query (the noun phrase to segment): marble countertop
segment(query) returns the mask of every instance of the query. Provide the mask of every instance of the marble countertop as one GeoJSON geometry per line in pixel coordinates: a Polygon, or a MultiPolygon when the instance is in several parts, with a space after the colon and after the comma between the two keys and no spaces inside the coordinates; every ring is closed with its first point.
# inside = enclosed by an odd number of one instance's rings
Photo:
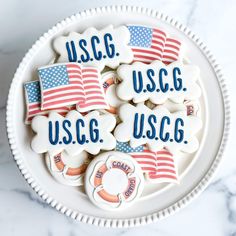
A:
{"type": "Polygon", "coordinates": [[[189,236],[209,235],[218,236],[236,236],[236,168],[234,152],[236,124],[236,110],[235,106],[236,94],[233,89],[236,84],[234,69],[236,50],[234,43],[236,35],[236,2],[232,0],[223,1],[217,0],[184,0],[180,1],[168,0],[150,1],[138,0],[118,0],[96,0],[84,1],[72,0],[68,1],[64,0],[37,1],[23,0],[9,0],[2,2],[0,9],[0,79],[1,83],[0,90],[0,210],[0,235],[30,235],[39,236],[46,235],[50,236],[59,235],[117,235],[134,235],[189,236]],[[211,185],[191,204],[174,215],[156,223],[142,227],[127,229],[105,229],[76,222],[58,212],[44,203],[28,185],[18,170],[10,152],[6,135],[5,120],[5,111],[8,89],[17,66],[28,49],[39,36],[60,20],[84,9],[111,4],[124,4],[144,6],[157,9],[177,19],[193,30],[210,48],[222,66],[227,82],[232,103],[232,121],[230,138],[224,156],[224,160],[211,185]]]}

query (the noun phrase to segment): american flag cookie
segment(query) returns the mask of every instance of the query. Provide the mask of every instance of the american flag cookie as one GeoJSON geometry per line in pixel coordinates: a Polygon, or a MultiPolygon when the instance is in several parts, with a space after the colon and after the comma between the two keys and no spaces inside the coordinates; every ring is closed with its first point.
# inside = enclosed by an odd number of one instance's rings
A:
{"type": "Polygon", "coordinates": [[[121,152],[111,151],[113,152],[106,152],[99,155],[91,161],[86,171],[85,178],[85,189],[88,196],[91,201],[98,207],[107,210],[118,210],[123,209],[132,205],[141,195],[143,190],[144,184],[144,180],[142,172],[140,167],[136,161],[129,155],[121,152]]]}
{"type": "Polygon", "coordinates": [[[83,151],[77,155],[73,156],[68,155],[66,152],[61,152],[51,157],[48,153],[45,155],[45,159],[47,167],[50,173],[54,178],[54,179],[60,183],[65,184],[63,185],[78,186],[83,185],[84,181],[84,179],[83,178],[87,167],[90,161],[89,156],[87,152],[83,151]]]}
{"type": "Polygon", "coordinates": [[[24,89],[25,95],[26,109],[25,124],[31,124],[32,119],[36,116],[39,115],[48,115],[49,112],[53,110],[64,116],[70,111],[70,106],[62,106],[58,107],[55,109],[50,109],[42,110],[41,107],[41,94],[40,85],[39,81],[32,81],[24,83],[24,89]]]}
{"type": "Polygon", "coordinates": [[[133,148],[130,146],[128,142],[117,142],[116,149],[118,151],[123,152],[128,154],[134,158],[137,162],[141,168],[144,175],[145,179],[152,183],[179,183],[178,179],[179,179],[176,160],[176,157],[167,150],[165,149],[155,152],[149,150],[145,145],[141,145],[137,147],[133,148]]]}
{"type": "Polygon", "coordinates": [[[77,63],[60,63],[39,68],[38,71],[39,78],[41,91],[41,110],[50,109],[55,109],[62,106],[76,105],[76,109],[80,112],[87,112],[91,110],[100,109],[105,109],[110,108],[106,101],[104,92],[101,81],[101,75],[97,68],[91,67],[87,67],[80,65],[77,63]]]}
{"type": "Polygon", "coordinates": [[[183,50],[181,41],[174,37],[168,35],[163,29],[156,27],[145,26],[137,25],[130,25],[132,24],[126,26],[128,27],[130,34],[130,39],[129,46],[133,53],[134,57],[134,61],[139,61],[145,63],[150,63],[155,60],[159,60],[166,64],[169,64],[176,60],[182,61],[183,50]]]}

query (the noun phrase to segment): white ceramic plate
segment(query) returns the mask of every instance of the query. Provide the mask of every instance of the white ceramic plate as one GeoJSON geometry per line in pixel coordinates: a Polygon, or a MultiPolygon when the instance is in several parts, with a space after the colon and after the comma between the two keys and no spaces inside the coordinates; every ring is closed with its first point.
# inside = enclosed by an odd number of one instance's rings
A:
{"type": "Polygon", "coordinates": [[[226,88],[219,68],[211,54],[195,35],[182,25],[170,18],[153,10],[137,7],[123,6],[115,7],[94,8],[66,19],[55,26],[46,33],[33,45],[20,64],[15,75],[10,89],[7,110],[7,127],[9,140],[14,157],[19,168],[27,181],[36,192],[49,204],[69,216],[80,221],[101,226],[114,227],[125,227],[149,223],[165,217],[180,209],[189,202],[207,186],[221,159],[227,136],[229,121],[229,106],[226,97],[226,88]],[[25,110],[23,88],[23,82],[37,79],[36,70],[39,66],[46,65],[54,59],[55,54],[51,46],[52,41],[57,35],[67,34],[71,31],[81,32],[92,25],[100,29],[109,23],[116,26],[128,23],[134,23],[159,27],[182,41],[186,48],[186,54],[191,62],[201,68],[201,85],[204,93],[200,101],[202,108],[202,118],[204,122],[204,127],[199,135],[200,143],[200,148],[196,154],[179,160],[179,170],[181,177],[179,185],[150,184],[146,186],[141,199],[130,208],[116,212],[105,211],[96,207],[89,201],[82,188],[61,185],[52,178],[45,167],[43,157],[34,153],[30,147],[30,140],[32,136],[32,130],[24,124],[25,110]]]}

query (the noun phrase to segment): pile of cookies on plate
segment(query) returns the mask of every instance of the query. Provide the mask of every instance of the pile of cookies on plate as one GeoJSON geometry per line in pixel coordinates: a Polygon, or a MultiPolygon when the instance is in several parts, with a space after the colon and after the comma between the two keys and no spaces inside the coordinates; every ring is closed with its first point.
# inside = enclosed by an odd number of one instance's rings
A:
{"type": "Polygon", "coordinates": [[[201,108],[199,101],[201,94],[201,89],[199,85],[200,71],[198,67],[186,62],[181,41],[158,27],[134,25],[124,25],[117,27],[110,25],[102,29],[89,28],[83,32],[71,32],[67,35],[54,38],[52,46],[55,52],[55,61],[48,65],[43,65],[37,70],[38,80],[24,83],[26,102],[26,124],[30,124],[34,135],[31,144],[32,150],[37,153],[45,155],[46,166],[51,174],[59,183],[72,186],[84,185],[85,191],[92,203],[101,208],[108,210],[115,210],[122,209],[133,204],[142,194],[144,187],[149,184],[172,183],[179,183],[178,168],[176,160],[178,153],[193,153],[198,150],[199,144],[197,133],[202,127],[202,122],[200,114],[201,108]]]}

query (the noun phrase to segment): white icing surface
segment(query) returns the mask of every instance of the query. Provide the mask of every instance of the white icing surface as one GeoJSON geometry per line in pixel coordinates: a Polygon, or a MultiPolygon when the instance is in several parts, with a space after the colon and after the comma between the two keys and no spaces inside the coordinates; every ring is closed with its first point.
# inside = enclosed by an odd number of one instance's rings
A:
{"type": "Polygon", "coordinates": [[[101,149],[106,150],[111,150],[116,146],[116,141],[111,132],[114,128],[116,123],[115,116],[108,114],[100,115],[98,111],[91,112],[84,116],[82,116],[79,112],[75,111],[70,111],[65,118],[57,113],[51,112],[48,117],[42,116],[36,116],[32,121],[32,128],[36,134],[32,140],[31,145],[32,149],[37,153],[43,153],[47,152],[51,155],[55,155],[64,150],[70,155],[74,155],[78,154],[84,150],[92,154],[98,154],[101,149]],[[56,130],[56,125],[58,121],[58,133],[56,130]],[[52,134],[50,136],[50,129],[52,134]]]}
{"type": "MultiPolygon", "coordinates": [[[[38,36],[58,21],[76,12],[97,6],[117,4],[114,0],[74,2],[69,4],[66,0],[58,1],[54,0],[50,1],[41,0],[36,2],[11,0],[13,1],[6,1],[2,4],[0,18],[3,23],[1,27],[2,36],[0,44],[0,65],[1,75],[0,98],[0,129],[1,133],[0,142],[0,180],[1,219],[0,223],[2,235],[33,235],[37,236],[48,235],[89,235],[106,236],[111,235],[118,236],[149,235],[174,236],[178,235],[187,236],[212,235],[216,236],[235,235],[236,193],[236,172],[234,151],[236,136],[236,108],[232,106],[232,114],[231,136],[225,153],[225,157],[221,167],[210,186],[190,205],[168,218],[155,224],[127,229],[113,229],[99,228],[74,221],[58,212],[46,203],[31,189],[18,170],[10,152],[5,127],[5,105],[9,86],[15,70],[22,57],[38,36]],[[32,19],[36,22],[37,27],[32,23],[32,19]],[[42,21],[42,11],[44,16],[42,21]]],[[[158,1],[154,0],[140,1],[129,0],[129,4],[159,9],[167,14],[176,18],[185,24],[201,37],[214,53],[224,70],[231,93],[231,100],[235,102],[236,96],[234,89],[236,85],[236,79],[229,79],[234,78],[235,68],[235,56],[236,50],[235,45],[236,30],[234,26],[236,6],[234,0],[224,1],[185,0],[179,3],[179,1],[165,0],[158,1]]],[[[120,0],[118,4],[127,4],[127,1],[120,0]]]]}
{"type": "Polygon", "coordinates": [[[201,94],[201,90],[199,86],[196,82],[199,76],[200,72],[199,68],[197,66],[189,65],[184,65],[180,62],[175,62],[170,64],[166,66],[161,61],[155,61],[150,64],[146,64],[138,62],[136,62],[131,65],[123,65],[118,68],[117,72],[119,77],[122,81],[117,87],[117,95],[123,100],[128,101],[133,100],[134,103],[138,103],[143,102],[149,99],[152,103],[156,104],[160,104],[164,103],[168,99],[170,99],[177,103],[181,103],[185,100],[191,100],[199,98],[201,94]]]}
{"type": "Polygon", "coordinates": [[[127,177],[124,172],[118,169],[111,169],[113,170],[109,170],[104,174],[103,178],[103,182],[104,190],[111,194],[116,195],[119,193],[124,191],[128,183],[128,181],[127,177]],[[114,187],[115,184],[115,189],[114,187]]]}
{"type": "Polygon", "coordinates": [[[171,113],[163,106],[157,107],[151,110],[146,106],[142,104],[138,104],[136,107],[130,104],[125,104],[120,107],[119,116],[122,121],[115,129],[114,134],[115,138],[120,142],[125,142],[130,141],[131,147],[136,147],[145,144],[149,147],[149,149],[156,152],[162,149],[162,148],[166,148],[174,154],[179,150],[189,153],[193,153],[198,149],[199,145],[198,139],[195,137],[196,133],[200,130],[202,126],[202,122],[199,118],[192,116],[187,116],[185,111],[179,111],[175,113],[171,113]],[[183,137],[183,141],[178,140],[182,131],[184,133],[183,137]],[[179,125],[178,119],[182,120],[183,124],[179,125]],[[164,118],[169,118],[169,121],[168,121],[164,122],[164,118]],[[163,131],[161,134],[161,127],[163,127],[163,131]],[[155,117],[155,120],[150,118],[152,117],[150,116],[155,117]],[[141,122],[143,117],[143,123],[141,122]],[[143,129],[139,127],[144,127],[143,129]]]}
{"type": "Polygon", "coordinates": [[[105,65],[111,68],[115,68],[121,63],[130,63],[133,58],[133,54],[131,50],[127,45],[128,45],[130,39],[130,35],[128,29],[124,26],[122,26],[114,29],[111,25],[99,30],[91,27],[91,28],[86,29],[86,31],[80,34],[79,32],[72,32],[67,36],[62,36],[55,39],[54,44],[54,48],[60,55],[58,62],[64,62],[68,61],[68,55],[65,44],[73,41],[77,52],[77,57],[76,61],[81,63],[82,57],[85,57],[86,61],[82,62],[82,64],[98,67],[101,71],[105,66],[105,65]],[[97,37],[96,44],[95,43],[96,52],[94,53],[91,43],[93,35],[97,37]],[[86,43],[83,43],[83,51],[78,45],[80,40],[85,40],[86,43]],[[106,43],[104,38],[108,32],[110,36],[107,42],[108,46],[104,47],[106,43]],[[91,60],[87,60],[87,59],[84,52],[84,48],[86,48],[91,60]],[[114,55],[111,57],[108,56],[109,53],[113,53],[112,48],[114,46],[114,55]],[[102,55],[102,58],[96,59],[99,53],[102,55]],[[97,54],[96,56],[93,54],[97,54]],[[109,52],[106,51],[109,50],[109,52]]]}

